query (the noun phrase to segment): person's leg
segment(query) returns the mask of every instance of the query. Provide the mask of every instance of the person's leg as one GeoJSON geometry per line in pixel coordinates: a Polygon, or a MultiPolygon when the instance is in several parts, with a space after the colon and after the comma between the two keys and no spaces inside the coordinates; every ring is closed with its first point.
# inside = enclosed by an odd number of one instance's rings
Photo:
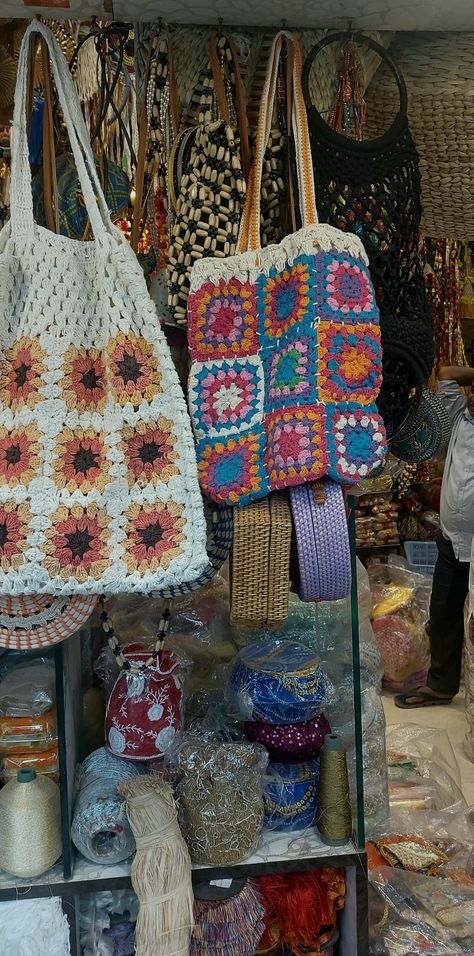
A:
{"type": "Polygon", "coordinates": [[[441,537],[438,542],[438,557],[434,573],[430,606],[430,616],[427,629],[429,634],[431,653],[431,664],[426,684],[409,693],[398,695],[395,699],[396,705],[405,708],[425,706],[439,699],[440,703],[449,702],[457,693],[459,689],[464,631],[464,606],[469,584],[469,562],[459,562],[455,557],[451,542],[441,537]]]}
{"type": "Polygon", "coordinates": [[[427,687],[433,691],[452,697],[456,695],[459,690],[464,632],[464,606],[469,584],[469,563],[457,561],[451,542],[443,538],[438,541],[438,558],[434,573],[430,607],[429,630],[431,653],[431,664],[427,680],[427,687]]]}

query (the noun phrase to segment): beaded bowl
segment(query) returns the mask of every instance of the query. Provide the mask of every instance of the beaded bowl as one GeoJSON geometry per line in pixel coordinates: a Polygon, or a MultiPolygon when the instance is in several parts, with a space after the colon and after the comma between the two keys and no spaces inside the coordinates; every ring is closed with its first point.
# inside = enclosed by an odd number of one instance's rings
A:
{"type": "Polygon", "coordinates": [[[319,782],[319,759],[305,763],[295,764],[270,763],[268,770],[273,779],[267,786],[264,796],[264,804],[265,808],[264,825],[276,831],[289,830],[301,830],[314,824],[317,807],[319,782]]]}
{"type": "Polygon", "coordinates": [[[274,724],[291,724],[306,721],[320,714],[325,694],[325,678],[319,667],[319,661],[313,651],[296,642],[274,639],[262,639],[242,649],[236,658],[231,671],[230,684],[237,707],[244,718],[274,724]]]}
{"type": "Polygon", "coordinates": [[[331,727],[323,713],[308,720],[294,724],[271,724],[260,721],[247,721],[244,726],[244,731],[249,740],[262,745],[268,750],[271,760],[288,762],[309,760],[318,756],[326,735],[331,732],[331,727]]]}

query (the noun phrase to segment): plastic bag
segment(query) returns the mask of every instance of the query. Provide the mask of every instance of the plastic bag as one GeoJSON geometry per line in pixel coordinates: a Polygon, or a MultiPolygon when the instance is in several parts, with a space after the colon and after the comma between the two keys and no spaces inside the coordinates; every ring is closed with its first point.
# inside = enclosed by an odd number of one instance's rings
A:
{"type": "Polygon", "coordinates": [[[246,742],[221,742],[209,735],[201,739],[197,736],[183,735],[172,752],[167,755],[166,763],[175,777],[180,827],[194,863],[220,865],[235,864],[244,860],[255,851],[263,823],[263,800],[264,776],[269,756],[263,748],[246,742]]]}
{"type": "Polygon", "coordinates": [[[38,658],[34,660],[17,663],[8,671],[0,683],[0,716],[13,717],[22,717],[39,716],[51,709],[55,701],[55,666],[53,661],[43,658],[38,658]]]}
{"type": "Polygon", "coordinates": [[[429,666],[429,640],[425,627],[428,619],[431,584],[424,576],[410,571],[394,562],[386,563],[372,562],[369,568],[369,578],[372,596],[372,625],[384,664],[384,685],[397,692],[424,682],[429,666]]]}
{"type": "Polygon", "coordinates": [[[418,810],[448,810],[452,813],[464,810],[466,805],[461,788],[460,771],[448,735],[440,729],[423,728],[414,724],[388,725],[386,735],[390,804],[392,811],[411,809],[414,813],[418,810]]]}
{"type": "Polygon", "coordinates": [[[37,753],[50,750],[57,742],[56,712],[54,708],[36,717],[0,717],[0,753],[37,753]]]}
{"type": "Polygon", "coordinates": [[[47,774],[55,782],[59,784],[59,760],[58,747],[54,746],[49,750],[37,753],[23,754],[12,753],[4,755],[1,766],[0,777],[3,783],[7,783],[11,779],[16,778],[19,770],[22,769],[33,768],[37,774],[47,774]]]}
{"type": "Polygon", "coordinates": [[[474,889],[459,885],[448,879],[442,880],[389,867],[381,867],[371,871],[370,876],[371,883],[390,911],[387,917],[372,929],[372,940],[371,953],[381,952],[396,956],[422,953],[431,956],[456,956],[460,954],[472,954],[472,929],[474,917],[474,889]],[[382,943],[386,949],[377,949],[382,943]]]}

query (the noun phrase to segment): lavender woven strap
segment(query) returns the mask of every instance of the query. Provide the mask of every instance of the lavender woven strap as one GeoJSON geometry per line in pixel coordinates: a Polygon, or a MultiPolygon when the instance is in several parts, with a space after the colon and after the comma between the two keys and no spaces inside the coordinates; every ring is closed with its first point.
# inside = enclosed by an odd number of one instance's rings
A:
{"type": "Polygon", "coordinates": [[[323,479],[324,503],[317,503],[314,485],[303,485],[290,489],[290,500],[295,531],[299,565],[299,596],[303,601],[326,600],[337,600],[348,596],[351,586],[350,548],[342,488],[330,479],[323,479]]]}

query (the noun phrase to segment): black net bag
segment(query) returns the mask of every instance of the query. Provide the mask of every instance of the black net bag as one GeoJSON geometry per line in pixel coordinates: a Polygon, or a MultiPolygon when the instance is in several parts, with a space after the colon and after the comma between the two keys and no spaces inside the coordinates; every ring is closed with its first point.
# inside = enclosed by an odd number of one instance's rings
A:
{"type": "Polygon", "coordinates": [[[347,41],[347,33],[337,33],[323,38],[309,53],[303,68],[303,88],[308,114],[319,220],[357,234],[364,243],[379,307],[383,350],[383,385],[377,402],[390,437],[395,433],[409,414],[411,401],[419,399],[419,387],[429,377],[434,360],[433,325],[423,277],[423,265],[419,254],[421,206],[421,184],[418,157],[407,119],[407,94],[404,81],[384,48],[369,37],[354,33],[351,40],[370,47],[384,60],[395,77],[400,97],[399,110],[389,130],[377,139],[356,141],[332,129],[312,103],[309,91],[310,72],[319,53],[329,43],[347,41]]]}

